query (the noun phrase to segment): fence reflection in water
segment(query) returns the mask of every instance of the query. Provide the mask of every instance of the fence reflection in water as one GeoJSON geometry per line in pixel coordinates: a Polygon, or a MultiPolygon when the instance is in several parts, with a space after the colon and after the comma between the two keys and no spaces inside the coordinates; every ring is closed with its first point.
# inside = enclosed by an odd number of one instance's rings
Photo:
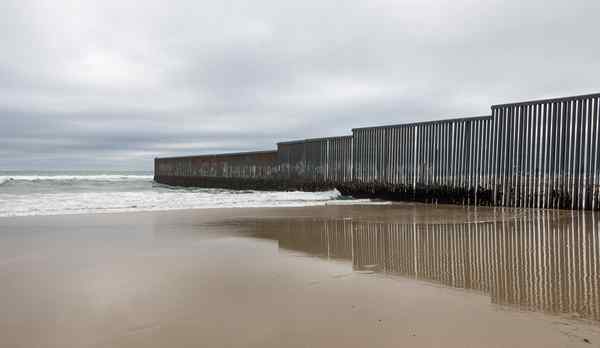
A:
{"type": "Polygon", "coordinates": [[[307,253],[325,258],[350,260],[355,271],[370,271],[413,278],[453,287],[479,291],[490,295],[492,303],[514,306],[524,309],[556,313],[569,313],[600,322],[600,255],[598,215],[590,212],[571,212],[524,210],[521,215],[498,222],[474,222],[443,224],[409,224],[340,220],[288,220],[261,222],[258,226],[261,235],[278,241],[280,248],[307,253]]]}

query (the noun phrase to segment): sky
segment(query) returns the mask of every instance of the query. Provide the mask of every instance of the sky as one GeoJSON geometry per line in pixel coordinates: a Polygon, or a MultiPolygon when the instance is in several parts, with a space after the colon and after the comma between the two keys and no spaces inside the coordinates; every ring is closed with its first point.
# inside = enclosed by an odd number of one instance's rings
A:
{"type": "Polygon", "coordinates": [[[465,1],[397,0],[340,1],[322,0],[285,1],[119,0],[87,1],[1,0],[0,5],[0,170],[131,169],[151,169],[153,157],[274,149],[277,141],[348,134],[357,127],[489,114],[491,104],[600,92],[600,47],[598,43],[600,0],[465,1]]]}

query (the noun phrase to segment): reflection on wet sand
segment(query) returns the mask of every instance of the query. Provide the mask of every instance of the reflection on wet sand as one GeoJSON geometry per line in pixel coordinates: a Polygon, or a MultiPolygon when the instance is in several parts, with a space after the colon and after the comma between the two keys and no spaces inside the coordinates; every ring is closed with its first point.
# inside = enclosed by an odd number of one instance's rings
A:
{"type": "Polygon", "coordinates": [[[472,222],[445,224],[408,224],[337,219],[301,219],[262,221],[257,224],[257,236],[278,240],[280,248],[307,253],[325,258],[351,260],[355,271],[367,271],[411,277],[453,287],[479,291],[489,294],[493,303],[525,309],[556,313],[568,313],[585,318],[600,321],[600,277],[599,268],[600,256],[598,215],[589,212],[573,213],[530,210],[511,216],[498,222],[472,222]]]}

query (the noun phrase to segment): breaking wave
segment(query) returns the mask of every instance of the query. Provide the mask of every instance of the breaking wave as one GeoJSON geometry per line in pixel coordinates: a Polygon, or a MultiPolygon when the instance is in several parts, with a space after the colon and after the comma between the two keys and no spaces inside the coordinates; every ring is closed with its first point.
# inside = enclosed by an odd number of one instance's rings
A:
{"type": "Polygon", "coordinates": [[[208,208],[257,207],[294,207],[333,204],[345,204],[366,203],[366,200],[348,200],[335,190],[323,192],[279,192],[246,190],[242,191],[219,189],[185,188],[168,186],[155,183],[150,173],[135,174],[119,173],[82,175],[65,173],[50,175],[43,175],[28,173],[17,175],[0,173],[0,217],[17,216],[74,214],[166,210],[208,208]]]}

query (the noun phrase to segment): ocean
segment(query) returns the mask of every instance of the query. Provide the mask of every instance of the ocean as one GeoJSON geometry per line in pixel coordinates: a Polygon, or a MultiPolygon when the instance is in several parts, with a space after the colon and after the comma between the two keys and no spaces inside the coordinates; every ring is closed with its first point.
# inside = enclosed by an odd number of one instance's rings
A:
{"type": "Polygon", "coordinates": [[[344,204],[367,203],[363,200],[350,200],[335,190],[323,192],[271,192],[247,190],[243,191],[220,189],[186,188],[167,186],[153,182],[153,172],[141,171],[26,171],[0,171],[0,217],[120,212],[206,208],[243,207],[285,207],[308,206],[331,204],[344,204]]]}

